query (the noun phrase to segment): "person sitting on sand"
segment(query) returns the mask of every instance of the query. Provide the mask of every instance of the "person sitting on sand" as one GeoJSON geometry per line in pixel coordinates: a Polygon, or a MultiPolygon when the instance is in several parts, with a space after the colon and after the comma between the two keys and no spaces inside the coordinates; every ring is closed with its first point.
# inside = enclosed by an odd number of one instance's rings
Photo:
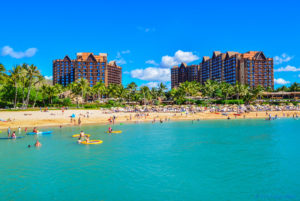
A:
{"type": "Polygon", "coordinates": [[[11,138],[16,138],[16,136],[15,131],[14,131],[11,136],[11,138]]]}
{"type": "Polygon", "coordinates": [[[35,147],[41,147],[43,145],[37,140],[35,144],[35,147]]]}

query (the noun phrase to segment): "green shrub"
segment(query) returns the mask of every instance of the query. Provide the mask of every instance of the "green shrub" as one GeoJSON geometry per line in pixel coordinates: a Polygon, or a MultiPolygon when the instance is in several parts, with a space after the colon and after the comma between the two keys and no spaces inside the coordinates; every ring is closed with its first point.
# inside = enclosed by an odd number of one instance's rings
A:
{"type": "Polygon", "coordinates": [[[244,104],[244,102],[241,98],[240,100],[218,100],[214,102],[217,104],[244,104]]]}
{"type": "Polygon", "coordinates": [[[69,98],[65,98],[64,100],[63,98],[62,105],[65,106],[71,106],[72,102],[71,104],[71,99],[69,98]]]}
{"type": "Polygon", "coordinates": [[[84,107],[86,109],[94,109],[98,108],[98,105],[96,104],[85,104],[84,107]]]}

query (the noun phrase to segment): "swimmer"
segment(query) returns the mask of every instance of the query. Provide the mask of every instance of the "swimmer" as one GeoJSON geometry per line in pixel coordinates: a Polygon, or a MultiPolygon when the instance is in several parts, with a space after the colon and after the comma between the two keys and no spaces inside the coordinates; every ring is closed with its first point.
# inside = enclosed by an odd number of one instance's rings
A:
{"type": "Polygon", "coordinates": [[[11,138],[16,138],[16,136],[15,131],[14,131],[11,136],[11,138]]]}
{"type": "Polygon", "coordinates": [[[78,142],[79,145],[82,141],[81,142],[81,137],[79,137],[77,142],[78,142]]]}
{"type": "Polygon", "coordinates": [[[86,143],[89,143],[89,136],[87,136],[85,137],[86,143]]]}
{"type": "Polygon", "coordinates": [[[82,130],[80,133],[80,139],[85,137],[85,134],[82,130]]]}
{"type": "Polygon", "coordinates": [[[112,129],[109,125],[108,132],[111,133],[112,131],[112,129]]]}
{"type": "Polygon", "coordinates": [[[35,144],[35,147],[41,147],[43,145],[37,140],[35,144]]]}
{"type": "Polygon", "coordinates": [[[32,146],[30,145],[26,146],[29,148],[32,146]]]}

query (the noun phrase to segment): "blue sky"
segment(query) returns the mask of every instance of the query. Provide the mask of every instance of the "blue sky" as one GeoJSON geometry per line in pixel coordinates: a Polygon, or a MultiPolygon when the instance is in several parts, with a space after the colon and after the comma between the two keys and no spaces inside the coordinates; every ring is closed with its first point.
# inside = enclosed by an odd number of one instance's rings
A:
{"type": "Polygon", "coordinates": [[[274,57],[276,62],[274,75],[277,87],[283,84],[287,85],[296,81],[300,82],[300,18],[299,11],[300,3],[296,1],[231,1],[193,1],[189,0],[181,1],[174,0],[128,1],[61,1],[1,1],[0,22],[0,61],[9,69],[14,65],[24,62],[37,65],[45,76],[52,76],[52,59],[63,58],[66,54],[75,59],[76,52],[108,53],[109,60],[116,60],[123,68],[123,85],[133,81],[141,85],[153,86],[162,81],[169,84],[170,77],[169,66],[184,61],[190,64],[198,64],[203,56],[211,56],[214,50],[225,52],[230,51],[246,52],[250,50],[264,51],[267,57],[274,57]]]}

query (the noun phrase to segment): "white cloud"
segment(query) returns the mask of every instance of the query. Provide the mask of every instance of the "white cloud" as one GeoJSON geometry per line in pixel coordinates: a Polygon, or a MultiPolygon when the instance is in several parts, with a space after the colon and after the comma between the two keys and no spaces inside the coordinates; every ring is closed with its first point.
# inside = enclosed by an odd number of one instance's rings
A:
{"type": "Polygon", "coordinates": [[[123,50],[125,51],[121,51],[121,54],[128,54],[132,51],[128,50],[123,50]]]}
{"type": "Polygon", "coordinates": [[[160,64],[158,64],[153,60],[148,60],[144,63],[153,65],[158,66],[160,64]]]}
{"type": "Polygon", "coordinates": [[[116,59],[116,63],[120,65],[123,65],[127,63],[125,59],[123,58],[118,58],[120,59],[116,59]]]}
{"type": "Polygon", "coordinates": [[[153,88],[157,88],[159,86],[160,82],[150,82],[140,85],[142,86],[146,86],[150,88],[150,89],[153,88]]]}
{"type": "Polygon", "coordinates": [[[138,28],[137,26],[137,29],[143,32],[147,32],[146,33],[150,32],[154,32],[156,29],[155,28],[151,28],[143,27],[139,26],[138,28]]]}
{"type": "Polygon", "coordinates": [[[275,56],[274,59],[274,64],[277,64],[275,65],[280,64],[281,64],[281,63],[290,61],[293,57],[291,56],[289,56],[285,53],[284,53],[280,56],[275,56]]]}
{"type": "Polygon", "coordinates": [[[53,76],[45,76],[44,75],[45,79],[52,80],[53,78],[53,76]]]}
{"type": "Polygon", "coordinates": [[[276,84],[283,85],[291,83],[289,82],[291,81],[287,81],[281,78],[276,79],[275,77],[274,82],[276,84]]]}
{"type": "Polygon", "coordinates": [[[278,69],[274,69],[274,72],[295,72],[300,71],[300,68],[297,68],[293,66],[287,65],[286,67],[282,67],[278,69]]]}
{"type": "Polygon", "coordinates": [[[14,51],[14,49],[9,46],[4,46],[2,49],[2,56],[6,56],[8,55],[14,58],[19,59],[26,57],[31,57],[35,55],[37,51],[37,48],[29,48],[23,52],[22,51],[18,52],[14,51]]]}
{"type": "Polygon", "coordinates": [[[127,54],[131,53],[130,52],[130,50],[123,50],[125,51],[117,52],[116,60],[115,58],[115,60],[117,64],[122,65],[127,64],[127,62],[123,57],[122,55],[127,54]]]}
{"type": "Polygon", "coordinates": [[[182,62],[187,63],[198,60],[200,58],[196,55],[195,55],[191,52],[185,52],[181,50],[178,50],[175,54],[174,56],[169,56],[167,55],[162,57],[161,66],[162,67],[168,67],[168,68],[173,66],[182,63],[182,62]]]}
{"type": "Polygon", "coordinates": [[[131,76],[132,78],[136,78],[141,80],[152,81],[162,81],[162,82],[166,81],[170,81],[170,77],[171,77],[170,73],[170,69],[159,68],[149,67],[150,68],[142,69],[136,69],[131,71],[131,76]]]}

